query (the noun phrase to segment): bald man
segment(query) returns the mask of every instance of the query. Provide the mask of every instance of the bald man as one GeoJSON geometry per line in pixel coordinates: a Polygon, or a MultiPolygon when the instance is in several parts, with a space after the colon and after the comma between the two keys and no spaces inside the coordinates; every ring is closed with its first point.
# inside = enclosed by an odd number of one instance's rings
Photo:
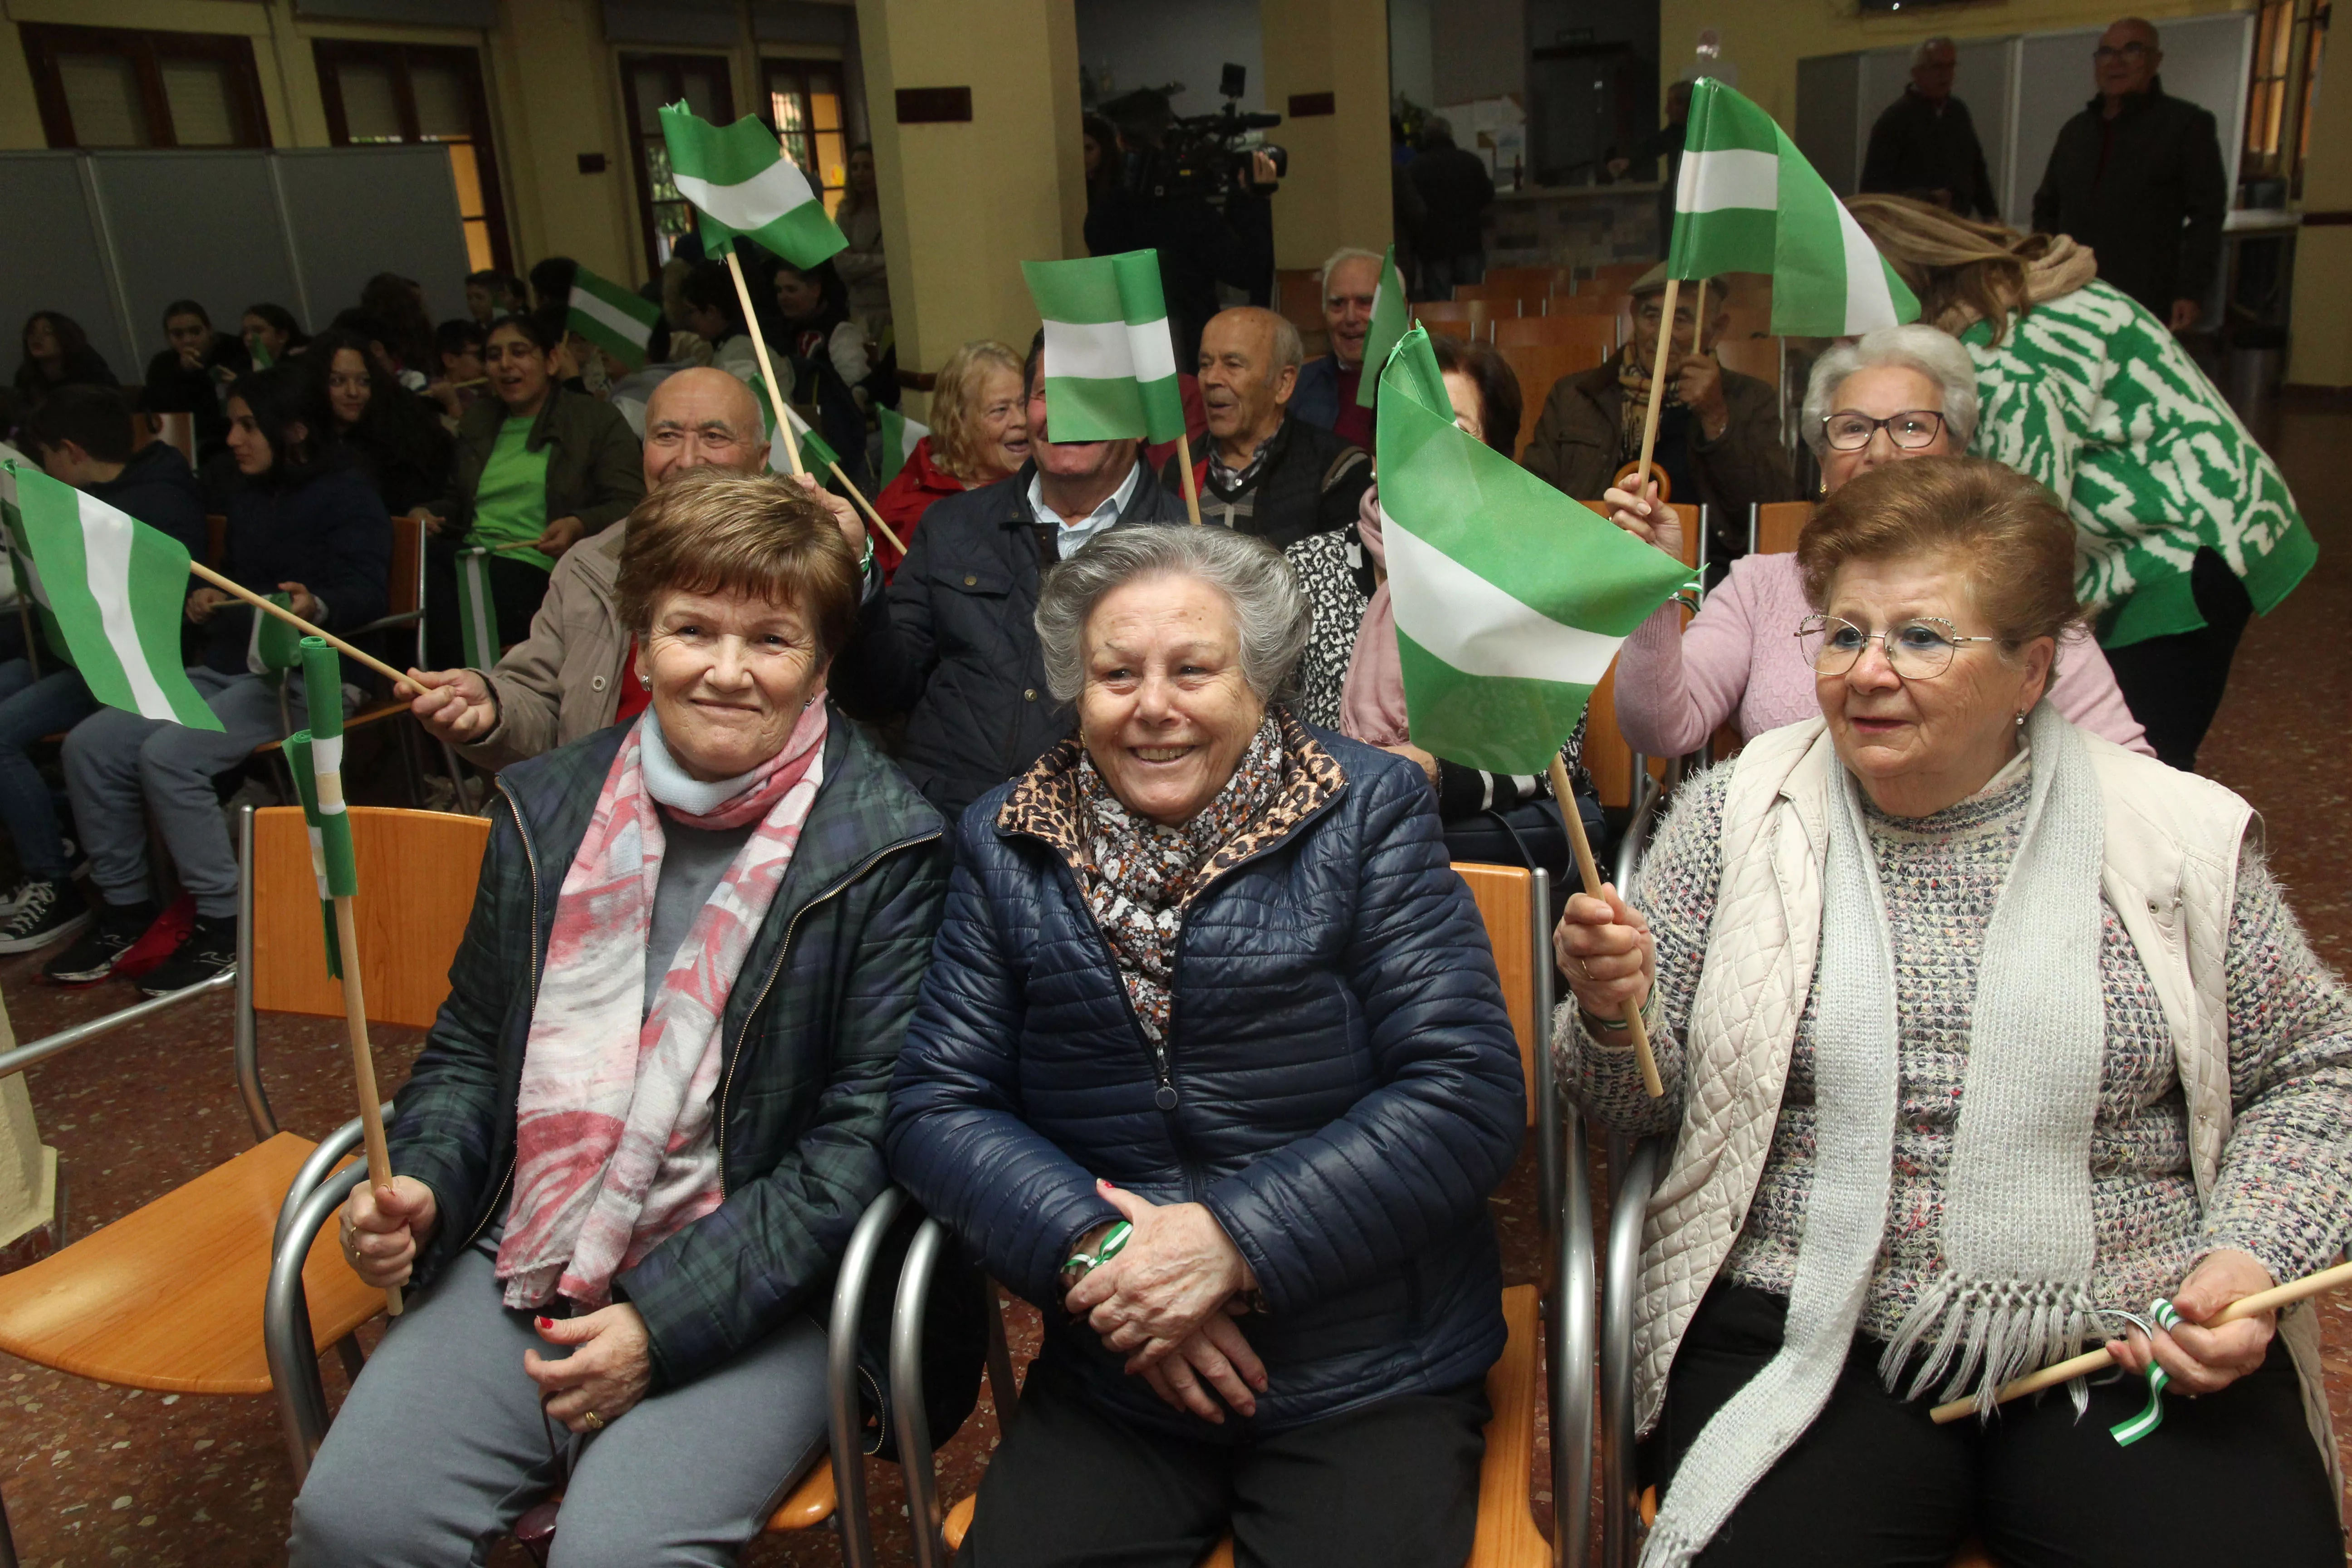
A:
{"type": "Polygon", "coordinates": [[[2032,225],[2039,233],[2066,233],[2095,251],[2100,279],[2131,297],[2178,333],[2196,325],[2217,275],[2230,190],[2215,119],[2210,111],[2164,93],[2160,74],[2163,57],[2158,31],[2146,20],[2126,17],[2107,27],[2092,54],[2097,96],[2061,129],[2032,204],[2032,225]]]}
{"type": "MultiPolygon", "coordinates": [[[[1203,329],[1197,370],[1211,441],[1195,466],[1202,520],[1265,539],[1279,549],[1322,531],[1353,524],[1361,496],[1372,479],[1368,454],[1336,434],[1294,416],[1289,409],[1304,355],[1296,326],[1273,310],[1243,306],[1217,313],[1203,329]]],[[[1181,458],[1170,458],[1161,483],[1172,494],[1181,490],[1181,458]]]]}
{"type": "MultiPolygon", "coordinates": [[[[615,619],[615,586],[626,521],[575,545],[559,560],[528,638],[507,651],[492,670],[413,671],[402,689],[415,691],[411,710],[428,731],[481,766],[494,771],[635,716],[644,706],[643,691],[624,692],[630,638],[615,619]]],[[[678,372],[656,386],[646,410],[643,471],[649,494],[673,474],[706,465],[748,475],[764,471],[769,447],[759,406],[748,386],[726,371],[705,367],[678,372]]],[[[848,502],[820,491],[855,551],[862,557],[867,548],[863,526],[848,502]]]]}

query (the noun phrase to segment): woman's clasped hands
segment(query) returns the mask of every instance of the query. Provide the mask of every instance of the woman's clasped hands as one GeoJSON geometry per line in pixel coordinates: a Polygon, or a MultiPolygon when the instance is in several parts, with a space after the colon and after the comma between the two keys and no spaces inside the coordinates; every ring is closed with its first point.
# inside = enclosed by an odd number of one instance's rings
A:
{"type": "Polygon", "coordinates": [[[1141,1376],[1165,1403],[1222,1425],[1224,1416],[1210,1389],[1244,1417],[1255,1414],[1255,1395],[1269,1386],[1264,1367],[1234,1321],[1256,1282],[1247,1264],[1212,1213],[1199,1203],[1160,1205],[1100,1181],[1097,1189],[1132,1226],[1132,1235],[1114,1258],[1091,1268],[1067,1293],[1064,1305],[1075,1316],[1084,1316],[1108,1349],[1128,1355],[1127,1373],[1141,1376]]]}

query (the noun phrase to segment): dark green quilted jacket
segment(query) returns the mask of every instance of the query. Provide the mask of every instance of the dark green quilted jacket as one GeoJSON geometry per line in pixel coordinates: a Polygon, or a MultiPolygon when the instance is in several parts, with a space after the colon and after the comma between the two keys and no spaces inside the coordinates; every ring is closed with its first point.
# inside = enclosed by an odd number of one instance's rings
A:
{"type": "MultiPolygon", "coordinates": [[[[801,1310],[821,1303],[857,1217],[887,1182],[879,1137],[895,1062],[942,912],[949,865],[941,817],[837,710],[824,745],[824,778],[793,859],[725,1007],[716,1125],[725,1202],[615,1278],[614,1296],[637,1307],[650,1333],[655,1386],[676,1386],[721,1364],[801,1310]]],[[[559,892],[627,727],[618,725],[509,769],[501,776],[474,911],[451,969],[451,990],[399,1102],[390,1141],[393,1167],[434,1190],[440,1220],[415,1275],[422,1286],[502,1213],[514,1162],[517,1100],[525,1044],[559,892]]]]}

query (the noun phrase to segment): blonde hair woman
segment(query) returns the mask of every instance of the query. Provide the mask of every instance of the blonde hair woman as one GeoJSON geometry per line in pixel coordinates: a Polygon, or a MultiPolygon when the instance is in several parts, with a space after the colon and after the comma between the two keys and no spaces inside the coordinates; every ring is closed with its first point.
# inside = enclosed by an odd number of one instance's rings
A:
{"type": "MultiPolygon", "coordinates": [[[[937,375],[930,405],[931,429],[917,445],[898,474],[876,499],[876,508],[901,541],[908,539],[925,512],[938,500],[1008,479],[1028,460],[1030,449],[1021,356],[1008,346],[995,340],[975,340],[955,350],[937,375]]],[[[876,539],[877,559],[887,580],[901,558],[887,541],[876,539]]]]}

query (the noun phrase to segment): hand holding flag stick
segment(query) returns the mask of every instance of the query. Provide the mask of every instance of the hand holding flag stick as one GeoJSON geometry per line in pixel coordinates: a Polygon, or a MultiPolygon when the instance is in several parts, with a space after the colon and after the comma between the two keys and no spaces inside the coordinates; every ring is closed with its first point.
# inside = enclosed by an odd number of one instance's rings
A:
{"type": "Polygon", "coordinates": [[[291,610],[226,578],[203,563],[190,560],[187,570],[200,579],[258,609],[273,616],[299,630],[307,637],[320,639],[323,644],[395,682],[403,679],[402,673],[386,663],[293,614],[291,610]]]}
{"type": "MultiPolygon", "coordinates": [[[[393,1180],[368,1031],[352,899],[356,891],[355,856],[341,782],[342,724],[341,668],[333,648],[321,637],[303,640],[302,661],[310,728],[299,751],[289,745],[289,756],[299,755],[298,788],[310,821],[314,868],[323,900],[331,906],[332,927],[327,953],[331,971],[340,976],[343,992],[369,1178],[372,1187],[387,1187],[393,1180]],[[310,773],[310,790],[302,789],[299,773],[310,773]]],[[[400,1288],[385,1288],[386,1312],[396,1317],[404,1310],[400,1288]]]]}
{"type": "MultiPolygon", "coordinates": [[[[1572,784],[1562,758],[1555,752],[1550,760],[1548,775],[1585,892],[1599,899],[1603,883],[1574,798],[1572,784]]],[[[1664,1091],[1640,1006],[1626,1009],[1624,1021],[1646,1092],[1654,1099],[1664,1098],[1664,1091]]]]}

